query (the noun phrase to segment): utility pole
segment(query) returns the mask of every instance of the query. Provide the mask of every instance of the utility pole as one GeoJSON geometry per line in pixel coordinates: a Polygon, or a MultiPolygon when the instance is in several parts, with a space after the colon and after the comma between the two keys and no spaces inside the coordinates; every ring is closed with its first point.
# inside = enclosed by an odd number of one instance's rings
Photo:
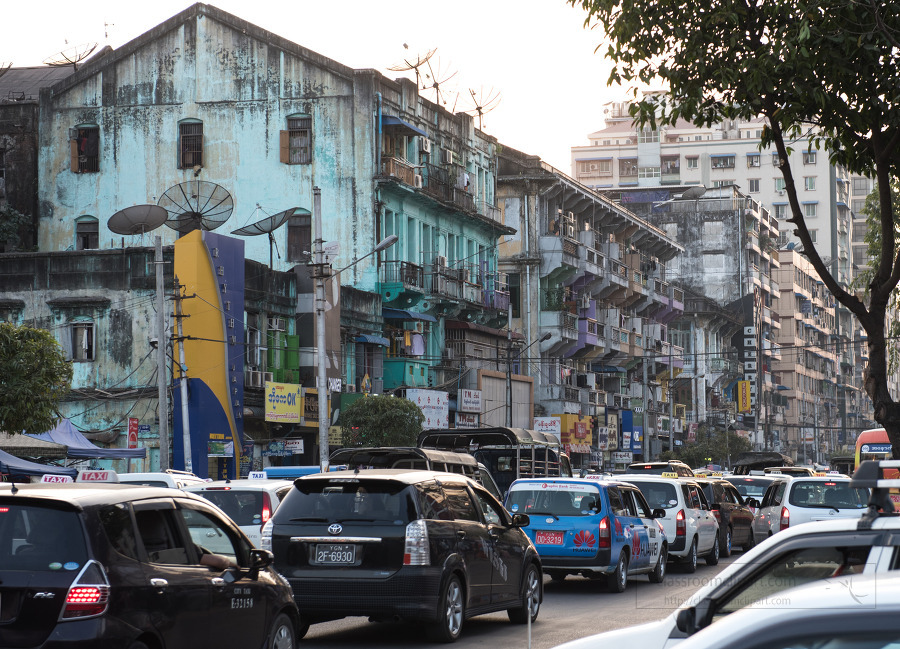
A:
{"type": "Polygon", "coordinates": [[[671,338],[671,330],[668,330],[669,356],[669,383],[668,390],[669,412],[669,442],[668,449],[670,452],[674,451],[674,375],[673,352],[673,346],[671,338]]]}
{"type": "Polygon", "coordinates": [[[325,323],[325,315],[326,297],[325,293],[326,271],[323,250],[321,205],[321,191],[319,187],[313,186],[314,255],[316,287],[315,305],[316,317],[317,362],[317,386],[320,468],[323,473],[328,472],[329,466],[327,383],[326,367],[327,359],[325,323]]]}
{"type": "Polygon", "coordinates": [[[179,352],[180,385],[181,401],[182,425],[182,434],[184,458],[184,470],[190,473],[193,472],[188,398],[188,388],[186,371],[183,329],[182,319],[187,316],[182,315],[182,301],[185,297],[181,295],[182,287],[175,276],[174,294],[176,327],[179,352]]]}
{"type": "Polygon", "coordinates": [[[643,383],[642,387],[643,397],[642,428],[643,432],[642,453],[642,460],[646,462],[650,460],[649,416],[648,399],[649,401],[648,388],[648,375],[647,358],[646,353],[642,361],[643,371],[643,383]]]}
{"type": "Polygon", "coordinates": [[[511,329],[512,317],[511,315],[512,309],[508,307],[507,312],[507,353],[506,376],[506,391],[507,395],[506,418],[506,427],[512,427],[512,395],[511,364],[512,342],[512,334],[511,329]]]}
{"type": "Polygon", "coordinates": [[[156,235],[155,240],[156,313],[157,349],[157,367],[159,454],[160,470],[164,471],[171,468],[169,454],[168,397],[166,375],[166,315],[164,283],[163,251],[161,237],[156,235]]]}

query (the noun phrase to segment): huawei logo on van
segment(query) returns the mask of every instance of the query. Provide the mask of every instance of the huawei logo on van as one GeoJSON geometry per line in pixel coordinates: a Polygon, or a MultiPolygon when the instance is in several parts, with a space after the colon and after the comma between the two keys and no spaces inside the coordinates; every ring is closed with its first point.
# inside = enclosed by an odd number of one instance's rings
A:
{"type": "Polygon", "coordinates": [[[575,536],[573,540],[576,547],[589,546],[593,546],[595,543],[595,538],[593,534],[587,531],[579,531],[575,536]]]}
{"type": "Polygon", "coordinates": [[[335,523],[330,525],[327,529],[328,532],[333,535],[337,535],[341,533],[343,529],[340,524],[335,523]]]}

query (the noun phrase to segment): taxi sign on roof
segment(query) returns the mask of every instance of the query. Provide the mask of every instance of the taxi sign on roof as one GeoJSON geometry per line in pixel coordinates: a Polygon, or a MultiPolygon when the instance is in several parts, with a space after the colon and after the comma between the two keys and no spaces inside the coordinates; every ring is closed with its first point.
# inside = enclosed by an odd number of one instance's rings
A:
{"type": "Polygon", "coordinates": [[[675,472],[663,472],[660,477],[669,478],[678,478],[678,474],[675,472]]]}
{"type": "Polygon", "coordinates": [[[117,483],[119,482],[118,476],[116,472],[112,470],[79,470],[76,482],[94,482],[117,483]]]}
{"type": "Polygon", "coordinates": [[[56,475],[44,474],[41,479],[41,483],[69,483],[73,482],[72,476],[62,475],[56,475]]]}
{"type": "Polygon", "coordinates": [[[266,479],[267,475],[265,471],[251,471],[248,476],[248,479],[255,479],[257,480],[262,479],[266,479]]]}

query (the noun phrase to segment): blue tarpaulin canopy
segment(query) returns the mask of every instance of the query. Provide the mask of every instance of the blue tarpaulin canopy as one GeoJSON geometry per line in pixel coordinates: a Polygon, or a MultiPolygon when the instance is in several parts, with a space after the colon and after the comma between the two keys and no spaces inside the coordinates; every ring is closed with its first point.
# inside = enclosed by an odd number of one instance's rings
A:
{"type": "Polygon", "coordinates": [[[115,459],[142,458],[146,457],[146,448],[129,449],[117,448],[101,448],[95,445],[77,430],[70,420],[63,418],[55,428],[45,433],[29,435],[34,438],[65,445],[67,449],[67,458],[111,458],[115,459]]]}
{"type": "Polygon", "coordinates": [[[437,322],[436,318],[428,314],[406,310],[389,308],[382,308],[382,314],[385,319],[414,320],[418,320],[430,322],[437,322]]]}
{"type": "Polygon", "coordinates": [[[361,334],[356,337],[355,342],[359,342],[371,344],[375,344],[385,346],[390,346],[390,341],[386,338],[381,336],[369,334],[361,334]]]}
{"type": "Polygon", "coordinates": [[[65,475],[73,477],[77,477],[77,470],[73,468],[68,468],[50,465],[40,464],[19,458],[0,450],[0,474],[4,475],[23,476],[39,476],[47,474],[56,475],[65,475]]]}
{"type": "Polygon", "coordinates": [[[410,135],[415,136],[427,137],[427,133],[421,129],[397,117],[388,115],[382,115],[382,127],[396,127],[410,135]]]}

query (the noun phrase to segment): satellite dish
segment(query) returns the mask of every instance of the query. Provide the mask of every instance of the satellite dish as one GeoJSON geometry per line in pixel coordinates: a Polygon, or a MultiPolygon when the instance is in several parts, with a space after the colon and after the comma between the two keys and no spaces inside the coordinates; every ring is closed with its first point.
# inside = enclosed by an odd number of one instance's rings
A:
{"type": "Polygon", "coordinates": [[[706,191],[706,187],[702,185],[690,187],[681,194],[680,198],[685,199],[695,200],[700,198],[706,191]]]}
{"type": "Polygon", "coordinates": [[[271,233],[283,225],[293,216],[311,216],[310,211],[299,207],[295,207],[283,211],[231,232],[232,235],[253,236],[271,233]]]}
{"type": "Polygon", "coordinates": [[[218,228],[228,220],[233,210],[233,200],[229,192],[220,185],[206,181],[192,180],[174,186],[166,190],[158,201],[158,205],[165,209],[169,215],[165,225],[183,234],[199,229],[209,231],[218,228]]]}
{"type": "MultiPolygon", "coordinates": [[[[276,244],[273,232],[282,226],[293,216],[311,216],[311,212],[305,208],[295,207],[260,220],[254,223],[232,231],[232,235],[253,236],[268,234],[270,251],[270,270],[273,266],[273,248],[276,244]]],[[[257,203],[257,210],[261,208],[257,203]]]]}
{"type": "Polygon", "coordinates": [[[125,208],[117,212],[110,217],[107,224],[108,229],[117,234],[126,235],[144,234],[157,228],[164,224],[169,217],[168,211],[158,205],[142,204],[125,208]]]}
{"type": "Polygon", "coordinates": [[[73,69],[77,69],[79,63],[89,57],[98,46],[98,43],[87,43],[72,47],[50,56],[43,61],[45,65],[57,67],[62,67],[72,65],[73,69]]]}

